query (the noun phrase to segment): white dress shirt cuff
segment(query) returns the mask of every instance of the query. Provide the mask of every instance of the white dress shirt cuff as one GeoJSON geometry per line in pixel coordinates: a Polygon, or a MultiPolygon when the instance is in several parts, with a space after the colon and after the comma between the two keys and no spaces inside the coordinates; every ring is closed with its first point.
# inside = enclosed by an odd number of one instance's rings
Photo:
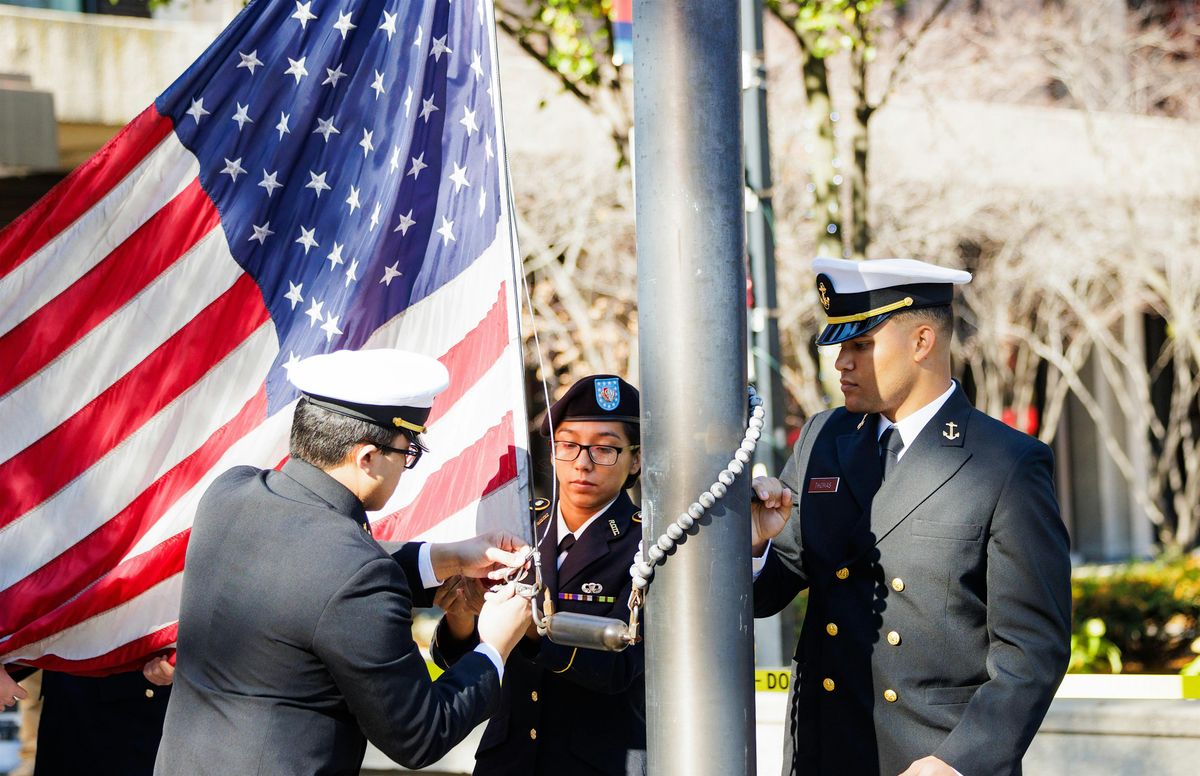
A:
{"type": "Polygon", "coordinates": [[[418,563],[421,579],[423,587],[427,589],[437,587],[441,585],[442,581],[437,578],[431,560],[431,544],[427,542],[421,544],[419,548],[418,563]]]}
{"type": "Polygon", "coordinates": [[[752,557],[752,567],[753,579],[757,579],[762,572],[771,546],[771,540],[769,540],[761,556],[752,557]]]}
{"type": "Polygon", "coordinates": [[[483,654],[490,660],[497,670],[498,677],[502,682],[504,670],[504,665],[500,655],[496,649],[489,645],[482,642],[475,647],[474,651],[483,654]]]}

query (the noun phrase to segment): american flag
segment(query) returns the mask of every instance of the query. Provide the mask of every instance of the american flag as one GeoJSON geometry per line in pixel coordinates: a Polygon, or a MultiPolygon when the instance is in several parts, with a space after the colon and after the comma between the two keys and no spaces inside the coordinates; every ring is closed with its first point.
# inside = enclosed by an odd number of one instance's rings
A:
{"type": "Polygon", "coordinates": [[[431,450],[373,522],[378,539],[462,537],[484,527],[523,528],[527,439],[515,274],[516,261],[501,124],[492,6],[482,0],[255,0],[153,105],[0,235],[0,473],[0,664],[19,663],[90,675],[140,667],[148,656],[174,645],[184,555],[196,503],[213,478],[235,464],[277,466],[285,457],[295,393],[285,371],[301,357],[339,349],[398,347],[434,355],[448,367],[453,381],[435,406],[426,440],[431,450]]]}

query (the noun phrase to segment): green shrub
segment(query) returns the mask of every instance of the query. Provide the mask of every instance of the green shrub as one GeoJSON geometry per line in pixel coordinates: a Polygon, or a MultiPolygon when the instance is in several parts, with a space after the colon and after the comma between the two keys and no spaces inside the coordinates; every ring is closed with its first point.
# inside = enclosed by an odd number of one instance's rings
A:
{"type": "MultiPolygon", "coordinates": [[[[1074,631],[1073,647],[1083,650],[1078,658],[1073,654],[1073,664],[1085,658],[1086,645],[1079,637],[1086,632],[1088,620],[1099,619],[1105,627],[1104,638],[1118,650],[1125,672],[1176,673],[1196,658],[1191,646],[1200,636],[1200,556],[1190,555],[1176,558],[1103,567],[1082,567],[1076,570],[1073,580],[1074,631]]],[[[1107,662],[1107,654],[1092,654],[1092,671],[1098,661],[1107,662]]]]}

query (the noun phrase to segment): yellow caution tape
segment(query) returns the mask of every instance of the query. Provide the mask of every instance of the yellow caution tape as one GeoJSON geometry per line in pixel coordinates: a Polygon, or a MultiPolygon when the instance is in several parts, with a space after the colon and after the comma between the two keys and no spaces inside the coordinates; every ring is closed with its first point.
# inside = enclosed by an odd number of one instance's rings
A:
{"type": "MultiPolygon", "coordinates": [[[[1200,699],[1200,676],[1124,674],[1120,675],[1085,674],[1069,674],[1064,679],[1056,695],[1060,699],[1200,699]]],[[[792,674],[787,669],[756,669],[755,674],[755,690],[759,692],[787,692],[792,674]]]]}

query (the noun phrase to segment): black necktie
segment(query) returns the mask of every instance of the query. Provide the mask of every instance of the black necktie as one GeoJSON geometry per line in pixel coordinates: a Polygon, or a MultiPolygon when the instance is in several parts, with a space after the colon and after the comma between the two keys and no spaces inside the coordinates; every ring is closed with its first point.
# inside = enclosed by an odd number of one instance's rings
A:
{"type": "Polygon", "coordinates": [[[884,481],[885,481],[898,462],[899,454],[904,449],[904,443],[901,436],[894,426],[889,426],[883,433],[879,439],[880,457],[884,481]]]}
{"type": "Polygon", "coordinates": [[[573,533],[569,533],[561,539],[557,547],[557,554],[560,556],[569,551],[576,544],[576,538],[573,533]]]}

